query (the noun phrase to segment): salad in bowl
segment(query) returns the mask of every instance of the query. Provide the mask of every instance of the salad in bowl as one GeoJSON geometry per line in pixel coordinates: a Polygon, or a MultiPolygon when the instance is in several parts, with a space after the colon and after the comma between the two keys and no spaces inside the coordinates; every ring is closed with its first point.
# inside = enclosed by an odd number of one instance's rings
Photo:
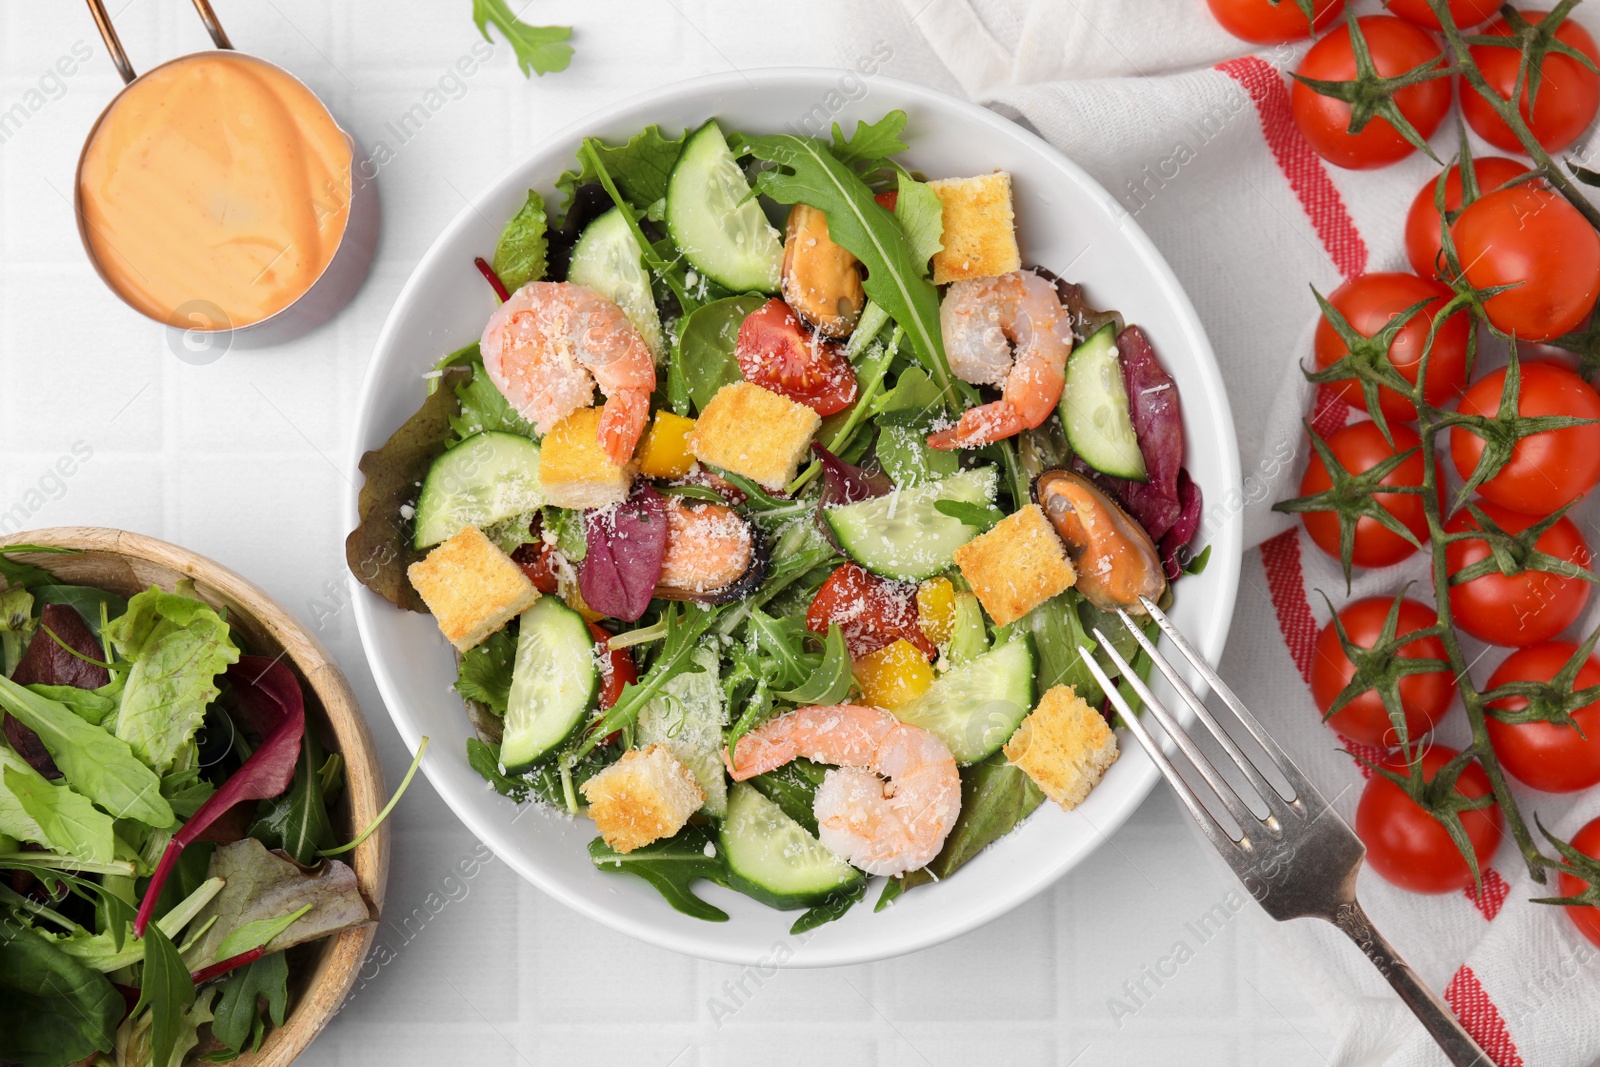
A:
{"type": "MultiPolygon", "coordinates": [[[[429,613],[454,649],[465,763],[509,804],[567,815],[591,830],[586,860],[603,874],[638,875],[681,914],[715,922],[729,917],[719,885],[772,908],[796,911],[792,935],[841,918],[882,879],[864,913],[939,887],[1049,799],[1069,810],[1084,802],[1118,754],[1105,697],[1081,657],[1095,629],[1123,634],[1117,611],[1143,622],[1200,568],[1201,490],[1189,473],[1180,389],[1142,328],[1094,304],[1095,289],[1024,258],[1027,200],[1006,168],[926,174],[907,161],[903,109],[818,138],[714,117],[676,133],[653,124],[618,137],[585,137],[550,198],[528,189],[497,236],[454,264],[494,293],[497,305],[415,386],[412,415],[363,459],[358,525],[347,543],[353,572],[393,605],[429,613]]],[[[1122,655],[1147,670],[1130,635],[1122,655]]]]}

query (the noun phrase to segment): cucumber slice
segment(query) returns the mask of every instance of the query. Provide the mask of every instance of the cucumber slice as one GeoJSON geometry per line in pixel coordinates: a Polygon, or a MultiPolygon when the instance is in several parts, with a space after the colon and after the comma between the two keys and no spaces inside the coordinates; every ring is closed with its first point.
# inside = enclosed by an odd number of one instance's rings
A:
{"type": "Polygon", "coordinates": [[[776,294],[780,286],[783,251],[777,230],[769,222],[714,119],[689,136],[669,177],[664,218],[672,241],[696,269],[730,291],[776,294]]]}
{"type": "Polygon", "coordinates": [[[838,543],[850,558],[879,576],[911,581],[925,579],[950,567],[955,549],[976,537],[980,530],[937,510],[938,501],[953,501],[979,505],[993,503],[997,480],[996,468],[986,467],[962,471],[945,478],[861,502],[829,508],[824,513],[838,543]]]}
{"type": "Polygon", "coordinates": [[[662,331],[648,273],[642,265],[642,250],[620,208],[614,207],[589,224],[583,231],[572,252],[568,276],[570,282],[588,287],[619,306],[643,337],[656,363],[660,364],[665,350],[662,331]]]}
{"type": "Polygon", "coordinates": [[[1114,326],[1108,323],[1073,351],[1067,364],[1064,389],[1058,410],[1070,445],[1091,467],[1109,475],[1142,482],[1147,480],[1146,468],[1131,419],[1129,403],[1116,344],[1114,326]]]}
{"type": "Polygon", "coordinates": [[[821,844],[819,840],[748,783],[737,783],[729,793],[726,816],[720,826],[720,839],[731,887],[776,909],[793,910],[814,906],[840,890],[851,888],[865,876],[821,844]]]}
{"type": "Polygon", "coordinates": [[[1018,636],[938,677],[921,696],[894,709],[895,716],[903,721],[927,729],[946,743],[958,763],[973,763],[986,758],[1005,744],[1032,708],[1034,695],[1034,657],[1026,636],[1018,636]]]}
{"type": "Polygon", "coordinates": [[[555,596],[542,596],[520,618],[520,631],[502,737],[501,761],[509,771],[523,768],[551,753],[579,727],[596,701],[600,678],[595,656],[595,643],[583,618],[555,596]]]}
{"type": "Polygon", "coordinates": [[[547,503],[540,479],[540,448],[535,442],[516,434],[494,431],[472,435],[435,459],[424,480],[416,505],[414,544],[419,551],[450,538],[466,526],[486,527],[496,522],[537,509],[547,503]]]}

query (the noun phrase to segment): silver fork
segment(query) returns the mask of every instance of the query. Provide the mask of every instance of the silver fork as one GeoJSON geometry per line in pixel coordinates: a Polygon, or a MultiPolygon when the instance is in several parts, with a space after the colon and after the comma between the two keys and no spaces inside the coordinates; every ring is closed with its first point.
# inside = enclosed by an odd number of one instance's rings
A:
{"type": "Polygon", "coordinates": [[[1259,817],[1221,775],[1100,630],[1093,631],[1102,648],[1241,829],[1236,838],[1207,809],[1086,647],[1078,650],[1127,725],[1178,794],[1201,829],[1260,905],[1277,921],[1308,916],[1330,922],[1350,937],[1384,976],[1454,1065],[1493,1064],[1438,996],[1431,991],[1372,924],[1355,896],[1356,879],[1366,851],[1362,842],[1185,637],[1170,622],[1155,604],[1141,597],[1142,604],[1176,648],[1236,716],[1287,783],[1290,795],[1284,796],[1238,746],[1168,660],[1125,611],[1118,614],[1146,654],[1232,759],[1269,812],[1259,817]]]}

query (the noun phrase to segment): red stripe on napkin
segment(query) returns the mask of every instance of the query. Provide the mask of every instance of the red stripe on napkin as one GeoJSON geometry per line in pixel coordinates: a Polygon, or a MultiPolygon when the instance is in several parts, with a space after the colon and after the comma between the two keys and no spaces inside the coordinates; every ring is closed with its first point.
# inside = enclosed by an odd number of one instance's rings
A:
{"type": "Polygon", "coordinates": [[[1269,594],[1291,657],[1304,680],[1309,684],[1318,629],[1307,598],[1301,561],[1299,530],[1296,526],[1262,543],[1261,548],[1262,560],[1268,583],[1269,594]]]}
{"type": "Polygon", "coordinates": [[[1510,886],[1498,872],[1491,868],[1487,868],[1482,871],[1483,890],[1481,896],[1474,885],[1464,888],[1464,894],[1480,911],[1488,921],[1493,921],[1509,895],[1510,886]]]}
{"type": "Polygon", "coordinates": [[[1445,990],[1444,997],[1464,1027],[1499,1067],[1524,1067],[1524,1060],[1511,1039],[1503,1017],[1488,996],[1477,976],[1469,966],[1463,965],[1451,979],[1445,990]]]}

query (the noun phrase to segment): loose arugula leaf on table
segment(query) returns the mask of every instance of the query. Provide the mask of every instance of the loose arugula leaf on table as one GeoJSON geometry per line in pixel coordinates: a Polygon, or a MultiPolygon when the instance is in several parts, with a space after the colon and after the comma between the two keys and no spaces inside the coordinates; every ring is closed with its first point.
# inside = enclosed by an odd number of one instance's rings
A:
{"type": "Polygon", "coordinates": [[[192,739],[202,723],[206,707],[221,693],[213,679],[240,658],[227,624],[212,608],[193,597],[153,587],[131,598],[127,612],[105,628],[106,640],[131,667],[127,674],[115,731],[139,758],[159,773],[166,773],[180,750],[192,739]]]}
{"type": "Polygon", "coordinates": [[[146,930],[143,940],[144,956],[139,1000],[130,1014],[135,1018],[147,1007],[151,1013],[151,1064],[168,1065],[177,1046],[185,1012],[195,1000],[196,991],[188,969],[171,940],[157,926],[146,930]]]}
{"type": "Polygon", "coordinates": [[[503,628],[462,656],[454,688],[463,698],[481,703],[497,716],[503,717],[507,712],[518,638],[503,628]]]}
{"type": "Polygon", "coordinates": [[[904,888],[947,878],[990,844],[1010,832],[1044,800],[1044,794],[1023,771],[1006,761],[1002,752],[961,770],[962,796],[960,813],[939,855],[925,867],[901,876],[904,888]]]}
{"type": "Polygon", "coordinates": [[[857,881],[853,888],[835,894],[821,903],[806,910],[791,926],[789,933],[794,936],[804,933],[840,918],[865,896],[867,881],[862,879],[857,881]]]}
{"type": "Polygon", "coordinates": [[[543,278],[547,269],[547,220],[543,198],[537,191],[529,189],[526,201],[503,230],[497,242],[492,262],[493,269],[509,291],[514,292],[528,282],[543,278]]]}
{"type": "Polygon", "coordinates": [[[586,142],[592,152],[579,152],[579,170],[561,173],[555,184],[564,196],[563,213],[571,209],[578,187],[600,180],[596,159],[625,198],[643,210],[666,196],[668,178],[682,148],[683,138],[672,139],[663,134],[658,126],[650,125],[621,145],[610,145],[591,137],[586,142]]]}
{"type": "Polygon", "coordinates": [[[113,1050],[115,1031],[127,1005],[108,979],[65,954],[40,933],[0,915],[0,1060],[28,1067],[63,1067],[113,1050]]]}
{"type": "Polygon", "coordinates": [[[170,807],[160,793],[160,778],[133,754],[127,743],[103,729],[85,721],[61,703],[38,695],[8,679],[0,676],[0,706],[38,735],[69,784],[116,818],[130,818],[159,829],[172,825],[174,818],[170,807]]]}
{"type": "Polygon", "coordinates": [[[734,354],[737,335],[744,320],[766,302],[762,297],[736,296],[707,303],[686,316],[681,322],[679,336],[672,359],[679,369],[696,411],[702,411],[722,386],[742,380],[742,374],[734,354]]]}
{"type": "Polygon", "coordinates": [[[288,973],[286,957],[280,952],[265,956],[228,976],[220,986],[212,1023],[212,1035],[231,1052],[240,1053],[258,1032],[261,1022],[260,1003],[265,1002],[267,1016],[274,1025],[282,1025],[286,1014],[288,995],[288,973]]]}
{"type": "Polygon", "coordinates": [[[589,845],[590,860],[602,871],[624,872],[642,878],[654,886],[675,910],[705,921],[722,922],[728,920],[728,914],[694,894],[691,888],[696,881],[705,880],[721,885],[727,885],[726,871],[714,840],[704,828],[690,825],[671,838],[655,842],[624,854],[614,851],[598,836],[589,845]]]}
{"type": "Polygon", "coordinates": [[[571,37],[571,26],[531,26],[516,19],[505,0],[473,0],[473,19],[485,40],[492,42],[487,25],[492,22],[512,46],[522,73],[527,77],[563,71],[570,63],[574,50],[567,42],[571,37]]]}
{"type": "Polygon", "coordinates": [[[775,165],[757,175],[756,191],[784,204],[805,203],[826,213],[830,238],[860,259],[868,273],[863,285],[867,296],[904,329],[917,358],[938,387],[949,410],[960,410],[964,391],[952,380],[943,347],[937,291],[918,266],[910,240],[895,217],[873,199],[873,194],[861,178],[818,141],[788,133],[746,138],[741,147],[758,159],[775,165]]]}
{"type": "Polygon", "coordinates": [[[440,387],[425,398],[418,411],[396,430],[379,449],[364,453],[358,466],[365,479],[358,501],[359,524],[346,538],[346,558],[349,569],[362,584],[395,605],[412,611],[426,612],[426,607],[406,576],[406,568],[422,556],[413,546],[413,522],[402,515],[402,507],[414,505],[419,487],[434,459],[451,443],[453,434],[451,419],[459,414],[461,402],[453,387],[472,372],[453,366],[436,379],[440,387]]]}

